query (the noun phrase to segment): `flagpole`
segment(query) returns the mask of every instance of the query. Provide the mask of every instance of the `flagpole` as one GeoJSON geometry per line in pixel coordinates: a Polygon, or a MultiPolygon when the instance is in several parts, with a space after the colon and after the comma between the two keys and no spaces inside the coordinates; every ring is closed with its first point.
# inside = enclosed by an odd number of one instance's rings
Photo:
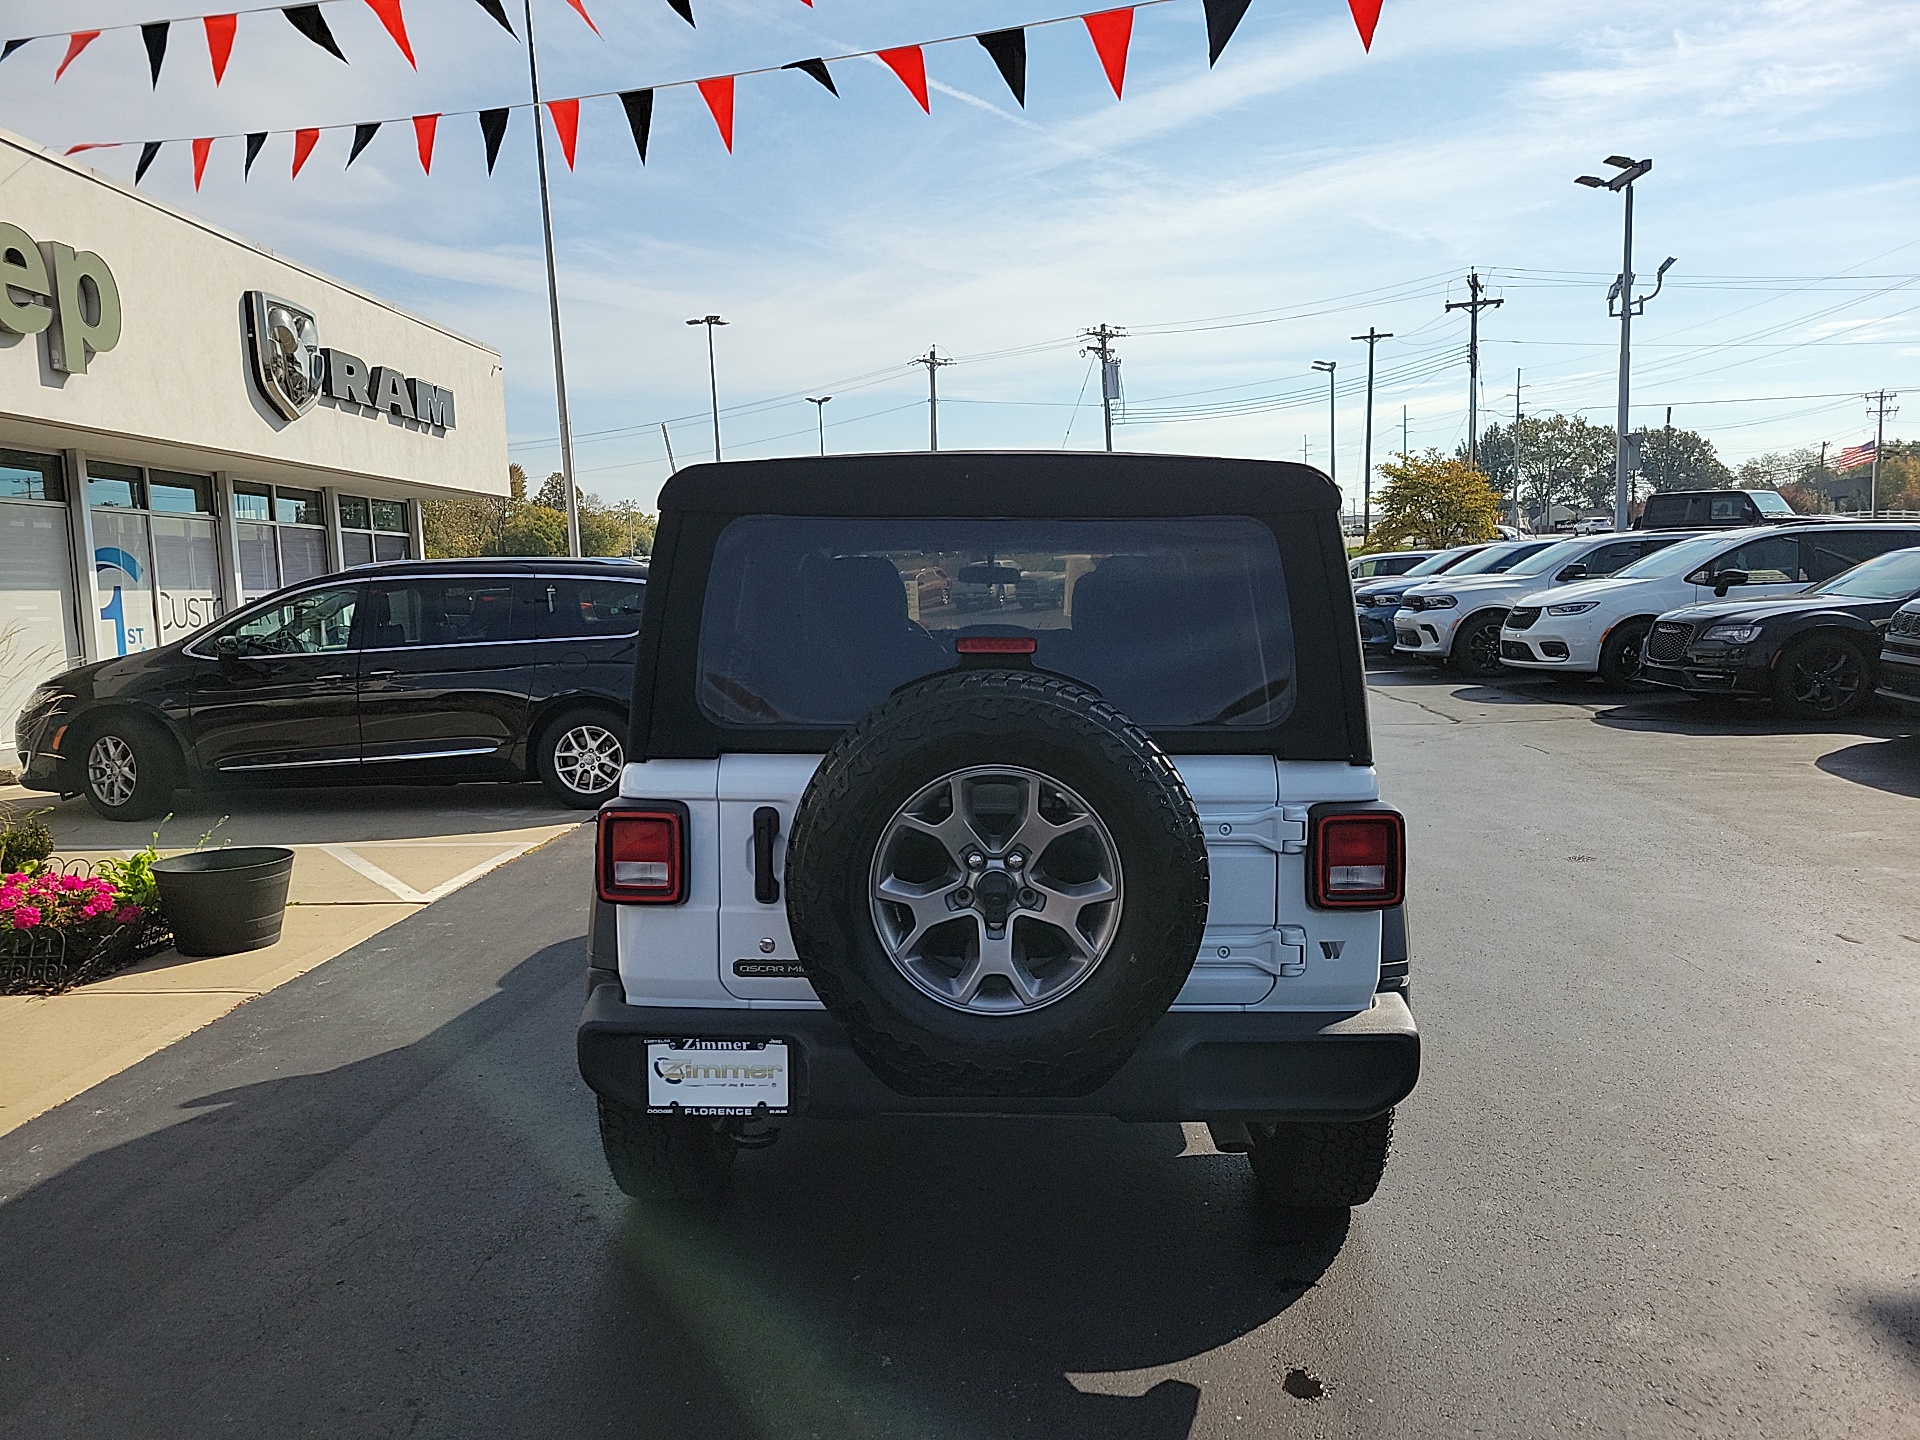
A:
{"type": "Polygon", "coordinates": [[[546,267],[565,502],[568,555],[581,555],[581,540],[564,363],[560,307],[546,157],[531,0],[523,0],[532,100],[532,119],[535,129],[537,169],[546,267]]]}

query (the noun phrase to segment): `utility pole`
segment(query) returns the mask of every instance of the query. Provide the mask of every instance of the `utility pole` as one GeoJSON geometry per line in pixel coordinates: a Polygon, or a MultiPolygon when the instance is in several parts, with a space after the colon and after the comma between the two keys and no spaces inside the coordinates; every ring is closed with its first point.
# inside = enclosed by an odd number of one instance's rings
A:
{"type": "Polygon", "coordinates": [[[1120,397],[1119,376],[1120,359],[1113,354],[1111,342],[1126,335],[1126,330],[1102,324],[1082,333],[1080,338],[1093,342],[1080,349],[1083,356],[1090,354],[1098,356],[1101,364],[1105,451],[1113,452],[1113,402],[1120,397]]]}
{"type": "Polygon", "coordinates": [[[819,437],[819,453],[822,457],[826,454],[824,443],[824,405],[831,400],[832,396],[823,397],[806,397],[809,403],[813,403],[816,407],[817,422],[819,437]]]}
{"type": "Polygon", "coordinates": [[[536,159],[548,292],[562,470],[565,493],[565,511],[569,556],[581,555],[580,528],[564,361],[556,262],[545,148],[531,0],[525,0],[525,19],[533,117],[536,139],[536,159]]]}
{"type": "Polygon", "coordinates": [[[1445,311],[1467,310],[1470,320],[1469,363],[1470,379],[1468,430],[1469,467],[1477,469],[1478,315],[1482,309],[1499,307],[1504,304],[1504,299],[1487,299],[1482,296],[1483,285],[1475,270],[1470,270],[1468,285],[1470,297],[1468,301],[1447,303],[1445,311]]]}
{"type": "Polygon", "coordinates": [[[674,456],[667,424],[663,421],[660,426],[662,432],[663,440],[670,466],[670,473],[677,473],[677,461],[674,456]]]}
{"type": "Polygon", "coordinates": [[[1624,531],[1629,525],[1630,489],[1629,390],[1630,382],[1630,322],[1634,315],[1644,313],[1644,304],[1658,294],[1667,271],[1676,261],[1669,256],[1658,269],[1655,289],[1644,297],[1633,297],[1635,278],[1632,268],[1633,184],[1654,167],[1651,158],[1636,161],[1624,155],[1608,156],[1605,163],[1620,172],[1609,179],[1588,175],[1576,177],[1575,183],[1591,188],[1604,188],[1624,195],[1623,250],[1622,267],[1609,294],[1609,314],[1621,320],[1621,331],[1616,422],[1616,481],[1615,530],[1624,531]]]}
{"type": "Polygon", "coordinates": [[[1403,404],[1403,445],[1401,454],[1404,460],[1408,455],[1409,436],[1408,423],[1408,407],[1403,404]]]}
{"type": "Polygon", "coordinates": [[[1337,484],[1337,464],[1335,390],[1336,361],[1314,361],[1311,368],[1327,375],[1329,382],[1329,454],[1328,477],[1337,484]]]}
{"type": "Polygon", "coordinates": [[[721,461],[721,436],[717,398],[717,373],[715,364],[714,337],[714,328],[729,324],[718,315],[710,315],[685,321],[688,326],[705,325],[709,355],[710,385],[712,408],[712,421],[715,463],[721,461]]]}
{"type": "Polygon", "coordinates": [[[1898,413],[1897,407],[1889,408],[1889,401],[1898,397],[1896,392],[1888,392],[1883,389],[1875,394],[1869,394],[1865,398],[1874,403],[1877,422],[1875,449],[1870,478],[1870,515],[1878,511],[1877,497],[1878,479],[1881,466],[1881,453],[1884,448],[1884,435],[1885,421],[1888,415],[1898,413]]]}
{"type": "Polygon", "coordinates": [[[1363,336],[1350,337],[1356,341],[1364,341],[1369,345],[1363,454],[1363,505],[1362,538],[1366,539],[1370,530],[1370,500],[1373,469],[1371,461],[1371,447],[1373,435],[1373,413],[1375,366],[1375,348],[1379,340],[1392,337],[1391,332],[1377,332],[1370,324],[1369,331],[1363,336]]]}
{"type": "Polygon", "coordinates": [[[938,452],[937,405],[937,369],[955,363],[952,359],[937,356],[937,347],[931,347],[924,357],[916,357],[908,363],[926,366],[928,375],[929,393],[930,452],[938,452]]]}

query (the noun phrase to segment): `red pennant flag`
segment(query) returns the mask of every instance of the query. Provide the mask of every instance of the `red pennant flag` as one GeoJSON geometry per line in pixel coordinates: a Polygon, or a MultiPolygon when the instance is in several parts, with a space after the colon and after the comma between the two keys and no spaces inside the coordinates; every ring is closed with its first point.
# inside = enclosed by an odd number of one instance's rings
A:
{"type": "Polygon", "coordinates": [[[574,168],[579,114],[579,99],[564,99],[546,102],[555,130],[560,142],[565,160],[570,171],[574,168]]]}
{"type": "Polygon", "coordinates": [[[235,14],[202,16],[216,87],[221,83],[228,63],[236,32],[237,18],[235,14]]]}
{"type": "Polygon", "coordinates": [[[320,134],[318,128],[298,129],[295,133],[291,178],[296,178],[317,144],[320,134]]]}
{"type": "Polygon", "coordinates": [[[402,7],[402,0],[367,0],[368,5],[372,8],[411,66],[417,70],[417,65],[406,30],[402,7]]]}
{"type": "Polygon", "coordinates": [[[1135,10],[1130,7],[1121,9],[1082,16],[1116,98],[1121,98],[1135,10]]]}
{"type": "Polygon", "coordinates": [[[431,114],[413,116],[413,124],[416,134],[417,147],[423,174],[430,174],[438,120],[440,116],[438,112],[431,114]]]}
{"type": "Polygon", "coordinates": [[[718,128],[726,148],[731,153],[733,141],[734,101],[734,76],[723,76],[698,81],[698,87],[718,128]]]}
{"type": "Polygon", "coordinates": [[[65,71],[71,64],[100,34],[100,30],[92,30],[71,33],[69,40],[69,46],[65,55],[57,69],[55,77],[56,82],[63,76],[65,71]]]}
{"type": "Polygon", "coordinates": [[[62,152],[69,156],[92,150],[106,148],[118,148],[126,142],[92,142],[75,145],[62,152]]]}
{"type": "Polygon", "coordinates": [[[1383,0],[1349,0],[1350,9],[1363,42],[1363,48],[1370,52],[1371,43],[1382,10],[1383,0]]]}
{"type": "Polygon", "coordinates": [[[589,26],[597,36],[600,35],[597,26],[584,7],[583,0],[567,0],[567,2],[589,26]]]}
{"type": "Polygon", "coordinates": [[[196,192],[200,189],[202,180],[213,143],[213,138],[200,138],[192,141],[194,184],[196,192]]]}
{"type": "Polygon", "coordinates": [[[879,51],[878,56],[904,83],[925,112],[930,112],[927,82],[923,54],[919,45],[879,51]]]}

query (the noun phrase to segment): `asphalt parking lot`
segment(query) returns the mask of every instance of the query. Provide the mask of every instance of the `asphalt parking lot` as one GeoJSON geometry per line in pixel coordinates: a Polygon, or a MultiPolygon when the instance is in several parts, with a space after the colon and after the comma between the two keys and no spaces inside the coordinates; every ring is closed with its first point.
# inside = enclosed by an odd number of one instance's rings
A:
{"type": "Polygon", "coordinates": [[[1920,1256],[1911,1179],[1920,1164],[1920,736],[1889,716],[1813,731],[1778,725],[1767,712],[1386,670],[1372,676],[1382,784],[1411,820],[1415,1002],[1428,1053],[1381,1196],[1340,1225],[1313,1227],[1259,1209],[1241,1159],[1213,1154],[1200,1127],[1044,1122],[790,1123],[779,1146],[746,1156],[726,1204],[699,1217],[629,1205],[607,1181],[573,1056],[589,843],[581,831],[525,855],[0,1139],[0,1427],[10,1436],[581,1435],[748,1437],[1775,1436],[1920,1435],[1920,1256]]]}

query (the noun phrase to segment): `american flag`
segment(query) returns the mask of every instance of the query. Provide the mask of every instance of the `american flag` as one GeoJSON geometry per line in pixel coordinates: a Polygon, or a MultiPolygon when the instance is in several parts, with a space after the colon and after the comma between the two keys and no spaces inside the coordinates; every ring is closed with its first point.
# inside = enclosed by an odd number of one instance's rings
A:
{"type": "Polygon", "coordinates": [[[1869,440],[1863,444],[1846,448],[1841,451],[1833,464],[1832,469],[1839,473],[1853,468],[1871,463],[1874,459],[1876,446],[1874,441],[1869,440]]]}

